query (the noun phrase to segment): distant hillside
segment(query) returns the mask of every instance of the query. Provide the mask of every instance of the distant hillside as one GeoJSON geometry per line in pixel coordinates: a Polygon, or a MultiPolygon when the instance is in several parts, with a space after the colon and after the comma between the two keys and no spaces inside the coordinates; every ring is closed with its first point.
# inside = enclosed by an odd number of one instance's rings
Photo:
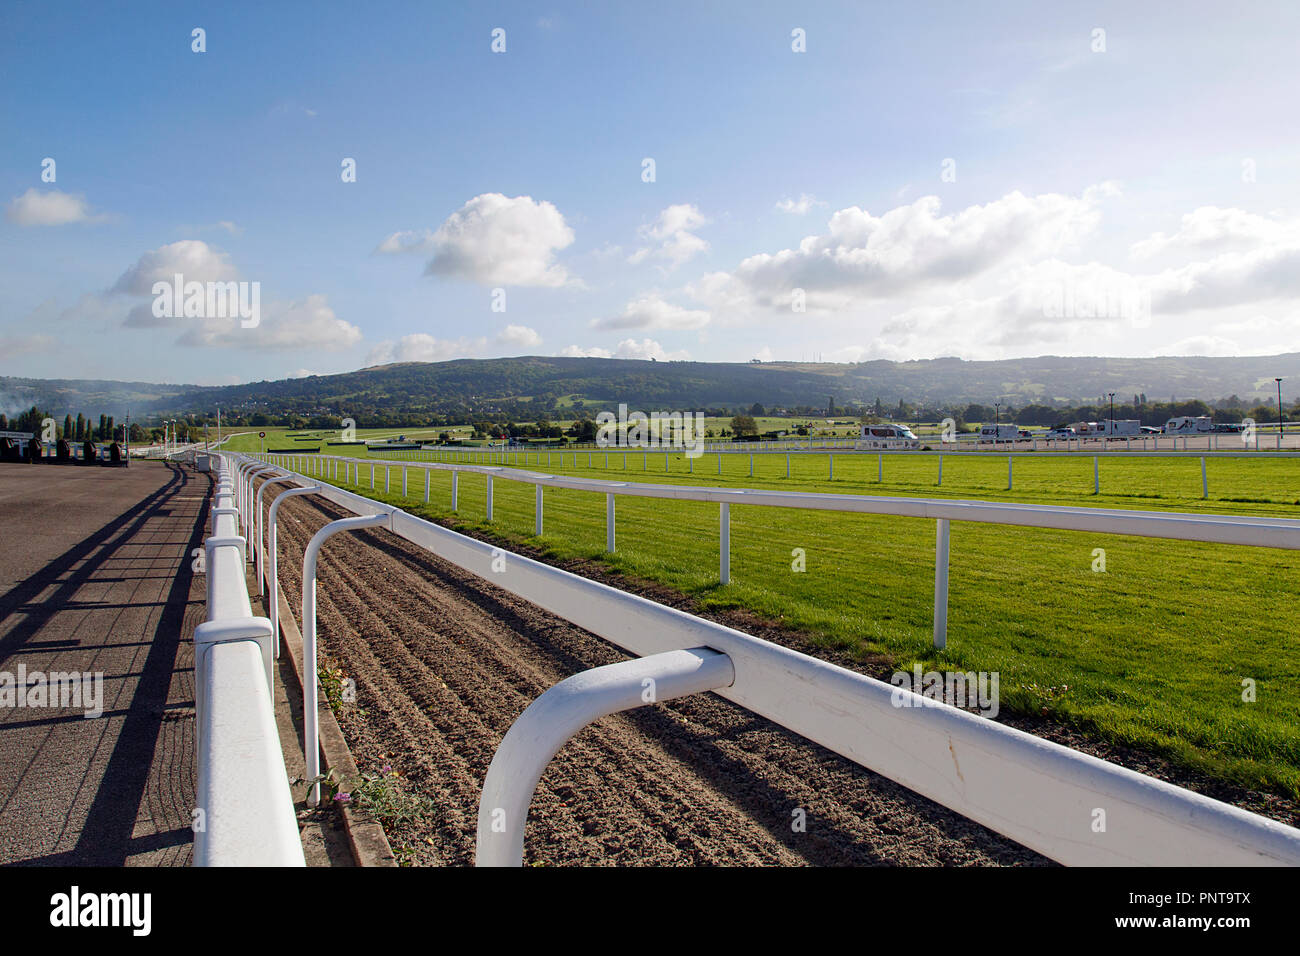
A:
{"type": "Polygon", "coordinates": [[[0,401],[10,410],[36,404],[58,416],[81,411],[124,416],[129,405],[133,417],[212,413],[216,406],[281,415],[346,415],[363,422],[382,416],[516,417],[525,420],[540,410],[563,409],[580,399],[589,407],[613,408],[621,401],[635,409],[732,408],[757,402],[769,407],[824,406],[832,395],[837,404],[906,402],[931,405],[1002,401],[1013,405],[1089,402],[1113,391],[1121,399],[1145,393],[1151,401],[1196,398],[1211,400],[1236,394],[1247,403],[1273,395],[1275,375],[1300,385],[1300,353],[1261,357],[1068,358],[1046,357],[979,362],[948,358],[905,362],[877,361],[850,364],[658,362],[591,358],[536,357],[393,364],[343,374],[214,387],[67,380],[51,381],[0,377],[0,401]]]}

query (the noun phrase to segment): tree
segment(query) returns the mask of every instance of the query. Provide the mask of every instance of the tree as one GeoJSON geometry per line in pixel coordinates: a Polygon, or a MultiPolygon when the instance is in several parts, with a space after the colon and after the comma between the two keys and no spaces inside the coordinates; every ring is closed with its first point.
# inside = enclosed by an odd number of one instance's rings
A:
{"type": "Polygon", "coordinates": [[[61,437],[71,442],[74,438],[72,429],[73,429],[71,414],[69,413],[65,415],[62,433],[61,437]]]}
{"type": "Polygon", "coordinates": [[[753,416],[746,414],[738,414],[733,417],[730,422],[731,430],[737,438],[757,435],[757,426],[753,416]]]}
{"type": "Polygon", "coordinates": [[[749,411],[750,415],[756,417],[761,417],[767,415],[763,405],[757,402],[755,402],[751,407],[749,411]]]}

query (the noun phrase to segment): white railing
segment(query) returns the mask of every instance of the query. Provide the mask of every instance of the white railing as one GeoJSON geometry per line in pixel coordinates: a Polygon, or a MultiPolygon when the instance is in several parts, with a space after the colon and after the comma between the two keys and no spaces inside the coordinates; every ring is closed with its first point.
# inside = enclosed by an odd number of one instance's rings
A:
{"type": "Polygon", "coordinates": [[[211,534],[205,540],[204,561],[207,589],[207,620],[195,630],[195,678],[198,788],[194,827],[194,864],[198,866],[305,866],[305,861],[274,712],[271,621],[253,615],[246,584],[247,539],[239,534],[235,481],[223,457],[212,455],[217,471],[211,534]]]}
{"type": "MultiPolygon", "coordinates": [[[[1132,771],[806,655],[493,546],[338,487],[322,485],[320,496],[357,515],[383,515],[392,533],[642,658],[653,658],[641,669],[585,672],[548,691],[525,715],[528,721],[494,760],[480,805],[479,863],[517,863],[525,823],[513,779],[532,780],[539,750],[548,751],[592,717],[637,705],[629,681],[663,676],[670,696],[706,688],[1061,863],[1080,865],[1199,865],[1300,864],[1300,830],[1132,771]],[[668,654],[688,650],[695,662],[668,654]]],[[[1197,540],[1234,540],[1259,534],[1280,547],[1300,547],[1300,522],[1273,524],[1146,514],[1143,533],[1197,540]]],[[[1005,523],[1056,527],[1045,508],[991,504],[1005,523]]],[[[898,513],[934,517],[926,508],[955,509],[939,520],[969,519],[977,502],[924,502],[911,498],[898,513]]],[[[662,488],[651,496],[685,497],[681,492],[707,492],[706,500],[757,502],[757,496],[721,489],[662,488]]],[[[862,511],[884,510],[879,499],[864,499],[862,511]]],[[[517,478],[535,484],[555,477],[535,475],[517,478]]],[[[1082,515],[1067,514],[1066,526],[1081,524],[1082,515]]],[[[621,493],[647,493],[649,488],[626,486],[621,493]]],[[[1101,521],[1112,533],[1135,533],[1129,528],[1112,527],[1101,521]]],[[[356,460],[339,461],[347,474],[356,460]]],[[[608,482],[597,489],[614,497],[608,482]]],[[[311,480],[298,474],[299,487],[311,480]]]]}
{"type": "MultiPolygon", "coordinates": [[[[543,513],[542,487],[594,492],[606,496],[607,551],[613,552],[615,537],[615,499],[620,496],[711,502],[719,504],[719,581],[730,584],[730,506],[736,504],[936,519],[934,646],[945,647],[948,595],[949,521],[961,521],[1300,550],[1300,519],[1228,516],[996,502],[747,489],[611,481],[527,471],[513,467],[416,462],[396,464],[331,456],[302,456],[310,474],[336,481],[342,465],[343,481],[362,486],[361,466],[367,465],[369,486],[376,488],[376,464],[384,470],[384,490],[391,490],[391,468],[401,467],[404,493],[407,468],[426,469],[425,502],[429,501],[428,471],[449,471],[453,474],[452,511],[458,510],[456,477],[461,473],[484,474],[486,482],[488,522],[493,518],[492,481],[498,479],[537,486],[534,527],[540,536],[543,513]]],[[[265,467],[266,460],[287,469],[293,456],[261,455],[245,459],[265,467]]]]}

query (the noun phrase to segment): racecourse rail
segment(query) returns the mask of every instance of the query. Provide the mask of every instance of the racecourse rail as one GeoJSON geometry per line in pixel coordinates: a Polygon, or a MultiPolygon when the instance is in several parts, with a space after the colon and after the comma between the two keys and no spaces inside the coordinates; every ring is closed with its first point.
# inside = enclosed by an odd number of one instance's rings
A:
{"type": "MultiPolygon", "coordinates": [[[[658,687],[649,702],[709,690],[1058,862],[1070,865],[1217,865],[1300,864],[1299,830],[801,653],[516,554],[282,466],[289,456],[220,454],[222,473],[235,475],[237,509],[260,552],[264,521],[257,479],[277,478],[270,492],[314,494],[358,517],[335,520],[319,532],[303,572],[304,656],[315,653],[314,565],[327,532],[353,526],[381,527],[435,555],[615,644],[637,659],[576,674],[544,693],[521,715],[501,743],[489,769],[479,808],[477,865],[521,865],[528,803],[545,764],[570,736],[599,716],[647,704],[644,687],[658,687]]],[[[792,493],[605,482],[477,466],[428,464],[418,468],[453,471],[453,490],[462,471],[535,485],[540,493],[546,485],[604,493],[610,512],[618,494],[719,502],[723,521],[732,503],[934,518],[944,552],[947,522],[960,520],[1300,549],[1300,521],[1171,514],[976,502],[792,493]]],[[[313,469],[358,478],[363,460],[310,457],[313,469]]],[[[317,687],[304,680],[304,710],[315,713],[317,687]]],[[[303,750],[319,755],[318,743],[308,736],[303,750]]],[[[237,574],[228,562],[209,574],[237,574]]],[[[273,571],[267,582],[274,602],[278,587],[273,571]]]]}
{"type": "Polygon", "coordinates": [[[237,491],[232,473],[221,455],[209,457],[217,470],[211,532],[204,542],[202,568],[206,575],[207,617],[194,633],[198,784],[194,863],[199,866],[306,866],[274,714],[273,687],[273,633],[269,619],[254,616],[246,585],[247,540],[240,533],[237,491]]]}

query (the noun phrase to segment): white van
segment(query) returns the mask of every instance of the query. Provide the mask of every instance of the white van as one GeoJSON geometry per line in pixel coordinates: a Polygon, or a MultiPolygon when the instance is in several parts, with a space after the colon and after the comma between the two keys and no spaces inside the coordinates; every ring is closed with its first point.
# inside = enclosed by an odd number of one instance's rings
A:
{"type": "Polygon", "coordinates": [[[987,424],[981,426],[979,434],[979,442],[983,443],[1000,442],[1015,442],[1021,438],[1019,427],[1013,423],[1009,424],[999,424],[995,425],[987,424]]]}
{"type": "Polygon", "coordinates": [[[920,447],[920,440],[907,426],[894,424],[874,424],[861,426],[859,437],[855,443],[856,450],[879,449],[915,449],[920,447]]]}
{"type": "Polygon", "coordinates": [[[1213,428],[1211,416],[1181,416],[1170,419],[1163,428],[1163,434],[1185,435],[1189,434],[1210,433],[1213,428]]]}

